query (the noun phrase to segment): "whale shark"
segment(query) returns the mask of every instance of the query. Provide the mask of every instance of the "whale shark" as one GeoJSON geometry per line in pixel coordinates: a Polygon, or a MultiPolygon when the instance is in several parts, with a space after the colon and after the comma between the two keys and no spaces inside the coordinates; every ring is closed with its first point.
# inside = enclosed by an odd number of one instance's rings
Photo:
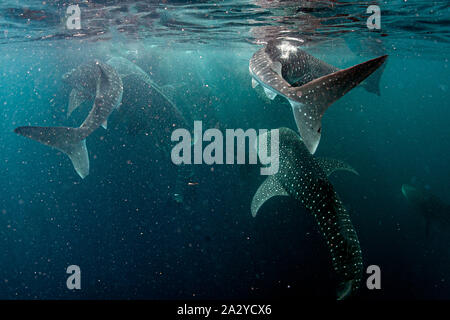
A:
{"type": "Polygon", "coordinates": [[[291,105],[297,127],[303,141],[310,152],[314,154],[318,146],[321,137],[322,125],[321,120],[323,115],[329,106],[368,77],[384,63],[388,55],[386,55],[361,63],[349,68],[341,70],[322,61],[302,50],[298,47],[299,43],[291,39],[276,39],[268,41],[267,45],[255,52],[250,60],[249,69],[252,79],[252,88],[261,85],[268,98],[272,100],[278,95],[287,99],[291,105]]]}
{"type": "Polygon", "coordinates": [[[157,83],[154,82],[147,73],[134,63],[127,59],[122,57],[113,57],[106,62],[115,69],[121,77],[125,87],[124,91],[126,95],[123,100],[125,107],[119,111],[119,117],[127,122],[130,134],[138,134],[142,132],[149,133],[156,137],[161,147],[164,148],[170,144],[170,136],[173,130],[177,128],[189,128],[188,122],[170,98],[166,94],[157,83]]]}
{"type": "MultiPolygon", "coordinates": [[[[324,158],[317,158],[312,155],[296,132],[287,128],[279,128],[279,171],[266,179],[259,187],[252,200],[251,207],[251,213],[254,218],[262,206],[267,200],[275,196],[289,196],[294,198],[314,216],[318,224],[321,233],[324,237],[330,253],[333,267],[338,279],[337,299],[341,300],[349,296],[358,290],[362,276],[362,257],[358,238],[349,216],[328,178],[330,174],[337,170],[343,170],[358,173],[343,161],[324,158]]],[[[267,154],[266,146],[260,146],[259,154],[267,154]]],[[[265,138],[270,138],[271,133],[269,132],[265,138]]]]}
{"type": "Polygon", "coordinates": [[[62,81],[68,84],[73,88],[70,93],[68,106],[67,111],[67,119],[71,115],[73,111],[77,108],[84,102],[88,100],[94,100],[96,95],[97,84],[100,74],[100,69],[96,66],[95,61],[89,61],[88,63],[84,63],[66,73],[62,77],[62,81]]]}
{"type": "MultiPolygon", "coordinates": [[[[92,72],[88,71],[89,65],[85,65],[72,70],[64,75],[63,79],[73,87],[69,97],[69,104],[67,110],[67,117],[70,117],[74,110],[75,110],[83,103],[88,100],[92,100],[95,96],[96,82],[92,72]],[[73,81],[73,80],[82,78],[83,77],[82,81],[73,81]],[[74,76],[75,73],[78,76],[74,76]]],[[[119,75],[122,81],[127,78],[132,77],[136,77],[150,88],[155,91],[173,105],[173,104],[161,89],[150,77],[147,73],[134,63],[127,59],[119,56],[113,57],[106,60],[106,64],[114,68],[114,69],[119,75]]]]}
{"type": "Polygon", "coordinates": [[[18,127],[14,131],[18,134],[37,141],[41,143],[57,149],[68,155],[76,171],[81,178],[85,178],[89,173],[89,159],[86,144],[86,138],[100,126],[105,124],[111,112],[119,106],[121,102],[123,90],[123,85],[120,77],[116,71],[110,66],[98,60],[93,60],[64,75],[64,79],[74,85],[78,92],[82,92],[83,96],[90,94],[92,86],[95,90],[94,103],[88,115],[82,124],[78,128],[68,127],[49,127],[27,126],[18,127]]]}
{"type": "MultiPolygon", "coordinates": [[[[117,115],[119,122],[126,125],[128,133],[133,136],[140,135],[146,135],[151,137],[156,144],[165,154],[170,155],[172,143],[171,136],[174,129],[181,128],[190,129],[190,125],[183,115],[172,101],[161,88],[144,70],[128,59],[121,57],[113,57],[105,62],[115,68],[121,77],[124,85],[124,94],[121,107],[117,115]]],[[[177,172],[172,197],[175,202],[180,203],[184,202],[185,195],[190,181],[194,175],[193,166],[181,164],[176,167],[177,172]]]]}
{"type": "MultiPolygon", "coordinates": [[[[123,123],[128,134],[132,136],[144,135],[150,137],[159,149],[169,156],[172,142],[170,138],[172,131],[178,128],[189,128],[188,122],[164,91],[145,71],[133,62],[121,56],[114,56],[106,60],[106,64],[115,70],[121,79],[123,86],[123,94],[120,107],[117,111],[115,116],[111,116],[112,122],[117,130],[123,123]]],[[[77,82],[67,81],[68,75],[79,74],[87,74],[86,69],[80,67],[69,72],[63,77],[73,88],[69,98],[69,106],[67,112],[67,117],[86,101],[93,99],[95,92],[95,82],[88,77],[84,78],[81,85],[77,82]]],[[[192,166],[179,165],[177,169],[177,176],[172,197],[178,204],[184,201],[185,188],[194,174],[192,166]]],[[[106,129],[108,124],[106,122],[101,125],[106,129]]]]}
{"type": "Polygon", "coordinates": [[[450,205],[446,204],[440,199],[425,189],[416,187],[408,184],[403,184],[401,188],[402,193],[415,210],[421,214],[425,218],[426,224],[426,235],[428,236],[430,231],[430,227],[432,223],[436,223],[445,228],[450,228],[450,205]]]}

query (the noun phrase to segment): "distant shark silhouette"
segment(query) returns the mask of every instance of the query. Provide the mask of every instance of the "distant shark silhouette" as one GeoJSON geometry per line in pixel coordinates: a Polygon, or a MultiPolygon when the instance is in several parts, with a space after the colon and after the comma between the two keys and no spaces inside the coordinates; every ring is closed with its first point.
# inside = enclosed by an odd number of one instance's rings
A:
{"type": "Polygon", "coordinates": [[[100,73],[100,69],[96,67],[95,60],[81,65],[64,74],[62,78],[63,82],[69,84],[72,88],[69,98],[69,102],[67,110],[67,117],[70,117],[73,111],[79,107],[82,103],[88,100],[94,100],[97,92],[97,85],[100,73]]]}
{"type": "Polygon", "coordinates": [[[427,191],[421,188],[416,187],[408,184],[403,184],[401,188],[402,193],[411,205],[425,218],[426,222],[426,235],[429,236],[431,223],[437,223],[446,228],[450,227],[450,205],[443,203],[439,198],[427,191]]]}
{"type": "MultiPolygon", "coordinates": [[[[79,128],[66,127],[47,127],[25,126],[16,128],[14,131],[19,134],[60,150],[69,156],[76,171],[81,178],[85,178],[89,173],[89,159],[86,144],[86,138],[101,125],[106,126],[106,122],[111,112],[120,105],[122,97],[123,87],[121,79],[115,70],[111,67],[97,60],[94,60],[75,69],[69,73],[65,74],[63,78],[74,86],[77,91],[71,96],[79,98],[87,96],[92,93],[92,88],[95,88],[95,98],[91,111],[79,128]]],[[[77,105],[74,101],[72,105],[77,105]]]]}
{"type": "MultiPolygon", "coordinates": [[[[159,128],[163,127],[162,123],[167,123],[168,127],[177,126],[185,128],[189,125],[174,104],[157,84],[152,80],[148,74],[137,65],[126,58],[120,57],[113,57],[106,61],[106,64],[114,69],[120,77],[124,86],[122,102],[122,106],[119,111],[119,118],[128,122],[129,133],[134,135],[143,131],[155,133],[159,128]],[[152,122],[151,125],[147,122],[152,122]]],[[[96,82],[92,72],[89,72],[89,65],[84,65],[66,74],[63,78],[73,86],[69,99],[69,104],[67,110],[67,118],[84,102],[94,99],[96,91],[96,82]],[[78,79],[84,75],[80,86],[80,81],[69,81],[66,79],[78,79]],[[91,75],[89,78],[85,75],[91,75]]],[[[107,123],[101,125],[106,129],[107,123]]],[[[165,134],[171,134],[171,130],[165,134]]]]}
{"type": "MultiPolygon", "coordinates": [[[[171,135],[173,131],[178,128],[190,129],[190,126],[182,114],[171,100],[161,88],[152,80],[148,74],[137,65],[126,58],[120,57],[113,57],[106,63],[115,68],[121,77],[124,85],[124,93],[122,105],[117,116],[122,122],[126,123],[128,134],[133,135],[145,134],[151,136],[156,144],[165,154],[170,155],[170,151],[172,146],[171,135]]],[[[179,165],[177,168],[177,176],[172,196],[175,201],[179,203],[183,202],[187,187],[194,174],[193,170],[193,166],[185,165],[179,165]]]]}
{"type": "Polygon", "coordinates": [[[342,299],[346,298],[357,290],[362,277],[362,257],[358,239],[350,218],[327,176],[336,170],[346,170],[355,173],[357,172],[344,162],[337,160],[313,157],[300,138],[293,130],[286,128],[279,128],[279,171],[275,174],[268,177],[259,187],[252,200],[251,209],[252,217],[256,216],[258,211],[267,200],[274,196],[290,196],[302,203],[305,208],[313,214],[317,221],[321,232],[325,239],[331,255],[333,267],[337,275],[339,283],[337,293],[337,298],[342,299]]]}
{"type": "MultiPolygon", "coordinates": [[[[171,145],[171,133],[177,128],[189,128],[188,123],[180,112],[166,94],[151,78],[144,70],[130,60],[119,56],[115,56],[107,60],[106,64],[115,70],[120,77],[123,84],[123,95],[120,108],[117,112],[115,124],[116,129],[123,122],[129,135],[135,136],[140,134],[150,136],[158,148],[170,155],[171,145]]],[[[68,117],[83,103],[94,98],[96,85],[92,79],[84,79],[82,87],[78,83],[70,82],[73,88],[69,98],[69,104],[67,112],[68,117]]],[[[193,170],[192,166],[179,165],[177,169],[177,177],[173,195],[173,199],[177,202],[183,202],[184,198],[185,188],[188,184],[188,180],[193,176],[193,170]]],[[[80,67],[68,73],[68,75],[79,73],[87,73],[86,67],[80,67]]],[[[108,123],[104,122],[103,127],[106,129],[108,123]]],[[[67,74],[64,78],[68,78],[67,74]]]]}
{"type": "Polygon", "coordinates": [[[171,100],[155,82],[150,78],[148,74],[135,64],[127,59],[120,57],[113,57],[106,62],[116,70],[122,79],[124,86],[123,108],[120,108],[118,117],[127,123],[129,133],[135,135],[141,133],[145,133],[153,136],[161,148],[170,151],[171,137],[172,132],[177,128],[189,128],[189,124],[182,114],[171,100]]]}
{"type": "MultiPolygon", "coordinates": [[[[365,62],[346,69],[340,70],[318,59],[298,48],[299,44],[292,40],[279,40],[270,40],[267,45],[256,52],[252,57],[249,64],[249,68],[252,79],[252,87],[261,84],[268,98],[273,99],[278,95],[285,97],[291,104],[298,130],[308,150],[314,155],[320,140],[322,127],[321,120],[324,113],[330,105],[364,80],[382,65],[386,59],[386,55],[365,62]]],[[[378,89],[374,87],[373,92],[379,93],[378,89]]]]}

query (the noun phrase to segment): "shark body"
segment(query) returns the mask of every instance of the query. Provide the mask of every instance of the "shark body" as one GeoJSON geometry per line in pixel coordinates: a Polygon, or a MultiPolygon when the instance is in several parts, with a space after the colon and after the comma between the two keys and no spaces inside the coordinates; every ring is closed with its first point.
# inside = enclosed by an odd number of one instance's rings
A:
{"type": "MultiPolygon", "coordinates": [[[[290,102],[298,130],[308,150],[314,155],[320,140],[322,127],[321,120],[324,113],[330,105],[364,80],[383,64],[388,56],[381,56],[346,69],[340,70],[318,59],[298,48],[299,44],[292,40],[280,40],[270,40],[267,45],[256,52],[252,57],[249,64],[249,70],[252,77],[252,86],[261,85],[269,99],[273,99],[278,95],[282,96],[290,102]]],[[[373,92],[379,92],[375,88],[373,92]]]]}
{"type": "Polygon", "coordinates": [[[77,109],[82,103],[86,101],[95,99],[97,87],[97,83],[100,75],[100,70],[97,66],[97,62],[98,61],[94,60],[80,65],[76,68],[73,69],[63,75],[62,80],[73,88],[70,93],[68,106],[67,111],[67,117],[69,117],[75,109],[77,109]]]}
{"type": "Polygon", "coordinates": [[[362,257],[358,238],[349,216],[340,199],[334,190],[332,185],[328,180],[327,176],[336,170],[345,170],[357,173],[343,161],[313,157],[300,138],[293,130],[286,128],[279,128],[279,171],[265,180],[258,189],[253,198],[251,206],[251,212],[254,218],[264,202],[274,196],[289,196],[295,198],[310,212],[314,215],[319,226],[320,231],[325,239],[332,259],[332,264],[339,282],[337,293],[338,299],[343,299],[355,292],[358,288],[362,277],[362,257]]]}
{"type": "MultiPolygon", "coordinates": [[[[178,128],[185,128],[189,130],[190,126],[182,114],[176,106],[164,92],[151,78],[148,74],[137,65],[129,60],[122,57],[113,57],[106,63],[115,68],[121,77],[124,85],[124,94],[122,102],[122,106],[118,112],[119,123],[124,123],[129,134],[133,136],[142,135],[150,136],[158,148],[162,150],[165,154],[170,155],[170,151],[172,146],[171,135],[173,131],[178,128]]],[[[179,203],[183,202],[186,194],[189,181],[194,175],[193,166],[183,164],[176,167],[177,173],[172,198],[179,203]]]]}
{"type": "Polygon", "coordinates": [[[428,237],[431,222],[437,223],[445,228],[450,228],[450,206],[434,195],[427,191],[423,189],[407,184],[403,184],[401,188],[402,193],[411,205],[425,218],[426,224],[426,232],[428,237]]]}
{"type": "Polygon", "coordinates": [[[122,79],[124,86],[123,108],[119,112],[118,117],[126,123],[130,134],[135,135],[143,133],[153,136],[160,148],[168,148],[171,143],[170,139],[172,131],[178,128],[189,128],[189,124],[176,106],[157,84],[153,81],[147,73],[138,66],[127,59],[120,57],[113,57],[106,62],[116,70],[122,79]]]}
{"type": "MultiPolygon", "coordinates": [[[[166,154],[170,154],[172,132],[177,128],[189,128],[188,123],[175,105],[145,71],[133,62],[118,55],[107,60],[106,64],[118,74],[122,82],[123,90],[121,105],[112,120],[117,128],[123,125],[130,136],[149,136],[158,148],[162,149],[166,154]]],[[[70,95],[67,113],[67,118],[82,104],[86,101],[92,100],[95,96],[96,88],[95,75],[86,65],[70,71],[63,77],[73,88],[70,95]],[[75,79],[84,74],[83,81],[69,81],[69,79],[75,79]]],[[[183,202],[185,190],[188,181],[193,175],[193,170],[191,166],[179,165],[177,169],[177,177],[173,195],[173,199],[178,202],[183,202]]],[[[102,125],[106,130],[107,126],[106,121],[102,125]]]]}
{"type": "Polygon", "coordinates": [[[115,70],[109,66],[97,60],[94,60],[73,70],[64,76],[65,80],[73,84],[80,93],[78,96],[87,96],[94,92],[94,103],[88,115],[82,124],[78,128],[68,127],[48,127],[26,126],[19,127],[14,130],[16,133],[37,141],[41,143],[57,149],[63,152],[69,156],[76,171],[81,178],[85,178],[89,173],[89,159],[85,139],[100,126],[105,124],[111,112],[119,106],[122,98],[123,86],[121,79],[115,70]]]}

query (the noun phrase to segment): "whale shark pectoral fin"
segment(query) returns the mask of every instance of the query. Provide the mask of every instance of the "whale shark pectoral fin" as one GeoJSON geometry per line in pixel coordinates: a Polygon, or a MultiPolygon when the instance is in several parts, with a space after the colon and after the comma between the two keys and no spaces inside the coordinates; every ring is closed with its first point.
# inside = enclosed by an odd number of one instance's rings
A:
{"type": "Polygon", "coordinates": [[[69,118],[74,110],[75,110],[87,99],[84,94],[80,91],[76,89],[72,89],[72,90],[69,97],[69,103],[67,113],[67,118],[69,118]]]}
{"type": "Polygon", "coordinates": [[[269,89],[265,87],[264,86],[264,91],[267,97],[271,100],[273,100],[277,95],[276,93],[269,89]]]}
{"type": "Polygon", "coordinates": [[[319,157],[315,159],[324,171],[328,177],[334,172],[340,170],[348,171],[354,173],[354,174],[359,176],[359,173],[352,167],[347,163],[344,161],[336,159],[326,158],[321,158],[319,157]]]}
{"type": "Polygon", "coordinates": [[[287,196],[289,195],[275,177],[275,175],[271,175],[262,183],[256,192],[252,200],[251,207],[251,213],[254,218],[258,211],[263,204],[269,199],[275,196],[287,196]]]}
{"type": "Polygon", "coordinates": [[[107,130],[107,122],[108,122],[106,118],[105,120],[102,124],[101,126],[106,130],[107,130]]]}
{"type": "Polygon", "coordinates": [[[253,77],[252,79],[252,88],[254,88],[258,86],[259,84],[253,77]]]}
{"type": "Polygon", "coordinates": [[[292,100],[288,100],[291,104],[296,124],[301,137],[305,145],[311,154],[314,154],[317,148],[320,141],[322,125],[321,120],[321,115],[318,115],[316,111],[310,106],[292,100]]]}

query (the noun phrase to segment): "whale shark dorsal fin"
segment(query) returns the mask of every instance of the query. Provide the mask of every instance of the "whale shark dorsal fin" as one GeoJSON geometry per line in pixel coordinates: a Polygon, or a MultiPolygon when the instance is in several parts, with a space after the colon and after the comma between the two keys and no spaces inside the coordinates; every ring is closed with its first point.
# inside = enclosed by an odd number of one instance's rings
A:
{"type": "Polygon", "coordinates": [[[252,79],[252,88],[254,88],[258,86],[259,84],[253,77],[252,79]]]}
{"type": "Polygon", "coordinates": [[[347,163],[344,161],[336,159],[328,158],[324,158],[319,157],[315,158],[316,161],[321,167],[324,171],[328,177],[334,172],[339,170],[348,171],[354,174],[359,176],[359,173],[352,167],[347,163]]]}
{"type": "Polygon", "coordinates": [[[286,196],[290,195],[287,192],[277,180],[274,175],[271,175],[262,183],[256,192],[252,200],[251,207],[251,213],[254,218],[258,211],[263,204],[269,199],[275,196],[286,196]]]}
{"type": "Polygon", "coordinates": [[[272,70],[277,73],[281,78],[282,76],[282,64],[278,61],[274,61],[276,62],[273,62],[272,66],[272,70]]]}
{"type": "Polygon", "coordinates": [[[122,79],[131,75],[134,71],[136,71],[129,67],[133,65],[133,63],[132,62],[125,58],[121,57],[112,57],[106,61],[106,63],[114,68],[122,79]]]}
{"type": "Polygon", "coordinates": [[[278,95],[275,92],[265,87],[264,86],[264,91],[267,97],[271,100],[272,100],[278,95]]]}
{"type": "Polygon", "coordinates": [[[72,90],[69,97],[69,103],[67,113],[67,118],[69,118],[74,110],[76,110],[86,99],[86,98],[82,91],[80,91],[76,89],[72,89],[72,90]]]}

